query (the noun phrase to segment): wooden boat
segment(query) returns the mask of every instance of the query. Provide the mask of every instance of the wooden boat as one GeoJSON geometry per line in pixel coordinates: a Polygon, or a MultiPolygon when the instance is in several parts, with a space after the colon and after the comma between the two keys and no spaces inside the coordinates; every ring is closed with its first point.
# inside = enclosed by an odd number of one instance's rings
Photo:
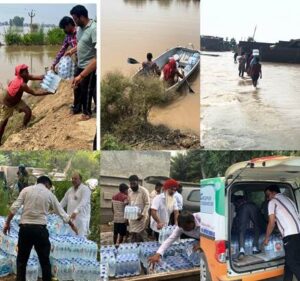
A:
{"type": "MultiPolygon", "coordinates": [[[[179,78],[178,82],[166,89],[166,92],[177,90],[184,84],[185,84],[185,80],[189,78],[199,67],[200,63],[200,54],[199,50],[192,49],[184,47],[175,47],[167,51],[158,57],[152,60],[158,65],[158,67],[162,70],[164,66],[168,63],[169,59],[175,55],[176,54],[179,56],[178,67],[184,74],[184,78],[183,79],[179,78]],[[194,55],[194,63],[192,64],[188,63],[192,60],[189,59],[193,57],[194,55]],[[186,66],[190,65],[190,69],[186,66]]],[[[133,76],[142,75],[144,74],[143,69],[141,69],[133,76]]]]}

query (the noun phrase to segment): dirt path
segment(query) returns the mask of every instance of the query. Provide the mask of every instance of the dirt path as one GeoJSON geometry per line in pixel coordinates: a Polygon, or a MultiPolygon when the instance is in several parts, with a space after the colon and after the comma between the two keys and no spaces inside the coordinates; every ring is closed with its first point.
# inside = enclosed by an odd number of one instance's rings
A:
{"type": "MultiPolygon", "coordinates": [[[[29,150],[52,149],[70,150],[75,149],[84,149],[91,150],[96,130],[96,118],[92,118],[87,121],[80,121],[81,115],[76,115],[74,116],[70,114],[70,106],[73,100],[73,91],[71,87],[70,81],[63,81],[55,95],[46,96],[40,101],[36,105],[33,110],[33,114],[34,118],[31,122],[30,127],[22,130],[9,136],[1,147],[2,150],[29,150]]],[[[14,118],[20,118],[20,116],[14,116],[14,118]]]]}

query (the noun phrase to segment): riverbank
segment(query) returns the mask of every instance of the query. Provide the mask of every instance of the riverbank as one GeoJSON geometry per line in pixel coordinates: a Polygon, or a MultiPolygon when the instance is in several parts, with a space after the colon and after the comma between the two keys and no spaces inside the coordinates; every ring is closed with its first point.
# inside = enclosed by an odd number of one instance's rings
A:
{"type": "Polygon", "coordinates": [[[4,143],[0,148],[2,150],[46,150],[50,149],[71,150],[91,150],[96,130],[96,118],[92,118],[87,121],[81,121],[81,115],[70,115],[70,107],[73,101],[73,91],[70,81],[63,81],[55,95],[46,96],[42,98],[30,97],[27,102],[32,108],[32,112],[34,117],[30,123],[28,128],[22,130],[22,120],[23,114],[19,113],[15,113],[8,124],[8,131],[5,132],[4,143]]]}

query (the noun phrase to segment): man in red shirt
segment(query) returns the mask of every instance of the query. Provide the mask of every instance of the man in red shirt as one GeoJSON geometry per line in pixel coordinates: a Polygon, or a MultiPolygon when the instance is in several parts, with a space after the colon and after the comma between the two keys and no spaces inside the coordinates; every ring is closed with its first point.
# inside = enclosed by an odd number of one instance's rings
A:
{"type": "Polygon", "coordinates": [[[125,184],[123,183],[119,185],[119,193],[115,194],[112,198],[112,209],[114,216],[114,234],[113,241],[114,239],[114,244],[117,244],[117,240],[120,244],[123,242],[124,236],[126,236],[127,228],[127,221],[124,217],[124,211],[125,207],[128,203],[128,191],[129,187],[125,184]],[[119,242],[118,240],[118,236],[119,238],[119,242]]]}
{"type": "Polygon", "coordinates": [[[9,119],[13,114],[15,110],[24,113],[23,126],[26,127],[30,121],[32,113],[30,108],[22,99],[23,93],[25,92],[35,96],[42,96],[52,94],[54,94],[41,89],[37,90],[31,88],[26,84],[30,80],[43,80],[44,75],[35,75],[29,74],[27,65],[22,64],[15,67],[15,77],[8,85],[7,89],[3,89],[3,93],[0,88],[0,146],[4,131],[9,119]]]}

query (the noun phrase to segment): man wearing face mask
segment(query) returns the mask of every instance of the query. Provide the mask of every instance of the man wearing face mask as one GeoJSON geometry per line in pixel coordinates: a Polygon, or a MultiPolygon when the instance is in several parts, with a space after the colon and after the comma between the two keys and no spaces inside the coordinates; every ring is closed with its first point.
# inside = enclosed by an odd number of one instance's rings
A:
{"type": "Polygon", "coordinates": [[[82,184],[82,176],[78,173],[74,173],[72,176],[72,182],[73,186],[67,191],[60,203],[63,208],[67,207],[67,212],[70,216],[78,230],[78,235],[84,237],[88,236],[89,232],[89,227],[91,211],[91,207],[90,203],[91,197],[91,191],[86,185],[82,184]]]}
{"type": "Polygon", "coordinates": [[[145,229],[147,225],[148,216],[148,212],[150,205],[150,199],[148,190],[142,186],[139,185],[139,179],[135,174],[129,177],[130,186],[130,190],[128,191],[129,205],[138,207],[140,211],[139,216],[136,220],[129,220],[129,230],[131,237],[132,242],[143,242],[144,240],[143,236],[144,236],[145,229]]]}
{"type": "Polygon", "coordinates": [[[70,48],[75,48],[77,45],[77,40],[76,33],[77,35],[75,24],[72,18],[67,16],[65,16],[60,20],[59,25],[59,26],[61,30],[62,28],[66,35],[61,48],[59,52],[58,52],[54,61],[52,64],[51,69],[54,70],[56,65],[57,65],[60,60],[65,54],[70,46],[70,48]]]}
{"type": "MultiPolygon", "coordinates": [[[[187,237],[199,240],[200,238],[200,213],[195,213],[193,214],[187,211],[184,211],[178,215],[178,225],[174,230],[172,234],[164,241],[157,251],[157,253],[148,259],[149,263],[153,265],[156,263],[159,263],[161,258],[164,254],[167,249],[184,233],[187,237]]],[[[200,248],[200,244],[198,243],[194,245],[193,250],[197,252],[200,248]]]]}
{"type": "Polygon", "coordinates": [[[154,232],[157,242],[159,237],[159,232],[163,227],[168,225],[170,220],[170,216],[174,211],[174,222],[177,226],[177,220],[179,212],[178,209],[177,202],[174,195],[177,190],[179,185],[178,182],[173,179],[170,179],[164,182],[163,188],[164,192],[154,198],[151,207],[151,220],[150,227],[154,232]]]}

